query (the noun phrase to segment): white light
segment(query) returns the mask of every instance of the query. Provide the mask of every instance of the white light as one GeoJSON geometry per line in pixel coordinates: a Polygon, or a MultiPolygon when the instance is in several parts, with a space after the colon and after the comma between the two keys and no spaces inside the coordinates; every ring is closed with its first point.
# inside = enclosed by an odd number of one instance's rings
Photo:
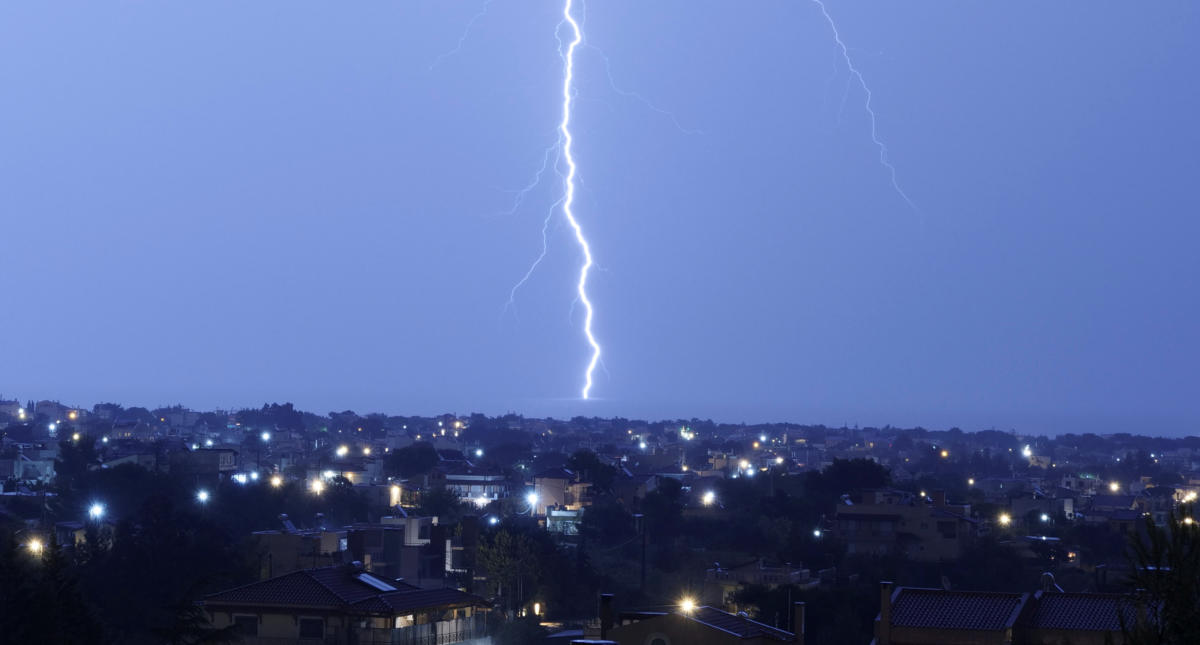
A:
{"type": "Polygon", "coordinates": [[[639,449],[644,450],[647,448],[647,444],[644,442],[639,442],[639,449]]]}
{"type": "Polygon", "coordinates": [[[1007,526],[1011,524],[1012,520],[1011,516],[1007,513],[1001,513],[998,519],[1000,526],[1007,526]]]}
{"type": "Polygon", "coordinates": [[[102,518],[105,512],[105,508],[103,504],[97,503],[93,503],[88,510],[89,517],[94,520],[102,518]]]}
{"type": "Polygon", "coordinates": [[[271,437],[271,433],[267,431],[263,431],[260,436],[262,441],[266,442],[270,441],[271,437]]]}
{"type": "Polygon", "coordinates": [[[206,503],[209,499],[210,496],[207,490],[199,490],[196,495],[197,500],[202,503],[206,503]]]}
{"type": "Polygon", "coordinates": [[[495,525],[499,523],[499,518],[493,516],[489,518],[489,524],[491,525],[495,525]]]}
{"type": "Polygon", "coordinates": [[[777,457],[775,461],[776,465],[780,465],[784,463],[784,461],[783,457],[777,457]]]}
{"type": "Polygon", "coordinates": [[[702,497],[702,502],[705,506],[709,506],[713,504],[715,500],[715,493],[711,490],[705,492],[702,497]]]}
{"type": "Polygon", "coordinates": [[[1120,488],[1120,484],[1116,482],[1110,482],[1109,487],[1110,491],[1114,493],[1118,492],[1120,488]]]}
{"type": "Polygon", "coordinates": [[[323,479],[333,479],[336,475],[335,471],[331,470],[327,470],[322,473],[323,479]]]}
{"type": "Polygon", "coordinates": [[[531,492],[526,495],[526,500],[528,504],[532,506],[536,506],[539,500],[539,495],[535,492],[531,492]]]}
{"type": "Polygon", "coordinates": [[[695,607],[695,601],[689,598],[684,598],[680,604],[680,608],[683,613],[689,614],[694,611],[695,607]]]}
{"type": "Polygon", "coordinates": [[[349,448],[344,445],[340,445],[336,450],[336,455],[339,457],[344,457],[349,453],[349,448]]]}
{"type": "Polygon", "coordinates": [[[271,477],[270,482],[271,486],[276,488],[281,487],[283,483],[283,477],[277,474],[271,477]]]}
{"type": "Polygon", "coordinates": [[[766,435],[760,435],[759,440],[761,442],[766,442],[766,435]]]}
{"type": "Polygon", "coordinates": [[[259,473],[256,471],[254,471],[250,473],[250,479],[256,482],[259,478],[259,473]]]}
{"type": "Polygon", "coordinates": [[[28,542],[27,547],[30,551],[32,553],[36,555],[41,555],[43,551],[44,546],[41,540],[37,538],[33,538],[28,542]]]}
{"type": "Polygon", "coordinates": [[[318,495],[322,493],[324,489],[325,485],[320,479],[315,479],[311,484],[310,488],[313,493],[318,495]]]}
{"type": "Polygon", "coordinates": [[[814,537],[819,539],[821,537],[821,533],[820,529],[814,529],[812,533],[814,537]]]}
{"type": "Polygon", "coordinates": [[[475,454],[476,457],[479,458],[483,456],[484,452],[482,449],[476,449],[475,454]]]}
{"type": "Polygon", "coordinates": [[[481,496],[475,500],[476,505],[481,508],[486,506],[491,502],[486,496],[481,496]]]}
{"type": "Polygon", "coordinates": [[[215,444],[214,443],[212,439],[206,439],[204,443],[205,447],[211,447],[215,444]]]}
{"type": "Polygon", "coordinates": [[[1033,453],[1031,447],[1027,444],[1022,448],[1022,453],[1024,457],[1028,458],[1032,457],[1033,453]]]}
{"type": "Polygon", "coordinates": [[[199,445],[194,443],[192,445],[192,450],[194,451],[199,449],[199,445]]]}
{"type": "Polygon", "coordinates": [[[364,447],[363,450],[363,455],[368,457],[371,453],[371,448],[369,447],[364,447]]]}
{"type": "Polygon", "coordinates": [[[56,431],[57,427],[57,423],[52,422],[48,425],[48,429],[52,432],[56,431]]]}
{"type": "Polygon", "coordinates": [[[1040,520],[1044,523],[1050,521],[1050,517],[1047,513],[1042,513],[1040,516],[1040,520]]]}
{"type": "Polygon", "coordinates": [[[581,28],[571,14],[572,0],[566,0],[563,11],[564,22],[569,24],[574,36],[566,46],[565,52],[560,49],[564,64],[562,119],[559,126],[563,157],[567,165],[567,172],[564,178],[565,192],[563,199],[563,211],[573,231],[584,256],[577,285],[577,294],[585,309],[584,332],[592,351],[592,355],[585,371],[585,383],[581,392],[582,399],[588,399],[593,383],[593,375],[601,355],[601,348],[592,331],[594,309],[586,289],[588,277],[593,263],[590,246],[572,209],[575,198],[575,181],[577,167],[573,154],[573,136],[570,129],[575,49],[582,41],[581,28]]]}
{"type": "Polygon", "coordinates": [[[102,438],[102,443],[103,443],[107,444],[109,441],[109,437],[105,436],[103,437],[102,438]]]}
{"type": "Polygon", "coordinates": [[[739,468],[744,470],[749,468],[749,463],[748,461],[743,459],[739,461],[739,468]]]}
{"type": "Polygon", "coordinates": [[[242,473],[237,473],[233,475],[234,481],[239,484],[247,484],[247,478],[246,474],[242,473]]]}

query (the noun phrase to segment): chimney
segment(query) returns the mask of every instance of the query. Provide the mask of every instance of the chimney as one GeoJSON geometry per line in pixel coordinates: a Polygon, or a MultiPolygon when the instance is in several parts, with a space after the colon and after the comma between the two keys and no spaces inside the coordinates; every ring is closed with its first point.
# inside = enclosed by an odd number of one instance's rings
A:
{"type": "Polygon", "coordinates": [[[890,645],[891,607],[891,598],[893,591],[893,583],[889,581],[882,581],[880,594],[881,598],[880,612],[876,629],[876,637],[878,645],[890,645]]]}
{"type": "Polygon", "coordinates": [[[935,507],[944,507],[946,504],[946,490],[933,490],[932,493],[932,499],[935,507]]]}
{"type": "Polygon", "coordinates": [[[803,645],[805,641],[805,602],[794,602],[792,612],[792,620],[793,642],[799,645],[803,645]]]}
{"type": "Polygon", "coordinates": [[[605,593],[600,595],[600,640],[606,640],[609,631],[613,626],[613,611],[612,606],[613,594],[609,593],[605,593]]]}

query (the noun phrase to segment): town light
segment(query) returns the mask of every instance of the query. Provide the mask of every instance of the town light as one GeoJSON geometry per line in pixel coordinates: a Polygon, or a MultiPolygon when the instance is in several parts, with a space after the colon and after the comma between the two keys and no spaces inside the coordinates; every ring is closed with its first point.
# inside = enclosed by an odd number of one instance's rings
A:
{"type": "Polygon", "coordinates": [[[73,421],[77,419],[78,415],[77,411],[72,410],[68,412],[68,418],[73,421]]]}
{"type": "Polygon", "coordinates": [[[399,506],[401,502],[402,494],[401,486],[397,485],[392,485],[390,488],[390,493],[389,506],[399,506]]]}
{"type": "Polygon", "coordinates": [[[1032,450],[1030,445],[1027,444],[1023,447],[1022,452],[1023,456],[1027,458],[1031,458],[1033,454],[1032,450]]]}
{"type": "Polygon", "coordinates": [[[1048,514],[1044,513],[1043,512],[1040,516],[1040,520],[1044,523],[1049,522],[1051,518],[1048,514]]]}
{"type": "Polygon", "coordinates": [[[499,518],[495,516],[491,516],[488,521],[490,525],[497,525],[499,522],[499,518]]]}
{"type": "Polygon", "coordinates": [[[781,457],[776,457],[775,462],[776,465],[782,465],[784,462],[784,458],[780,456],[781,457]]]}
{"type": "Polygon", "coordinates": [[[702,501],[703,505],[707,506],[711,506],[715,501],[715,493],[710,490],[704,493],[702,497],[702,501]]]}
{"type": "Polygon", "coordinates": [[[349,449],[346,445],[342,445],[337,448],[336,453],[337,457],[344,457],[349,453],[349,449]]]}
{"type": "Polygon", "coordinates": [[[765,433],[764,435],[760,435],[759,440],[759,441],[764,442],[766,442],[767,439],[765,433]]]}
{"type": "Polygon", "coordinates": [[[1120,488],[1120,484],[1114,481],[1109,484],[1109,488],[1110,492],[1115,493],[1119,492],[1120,488]]]}
{"type": "Polygon", "coordinates": [[[23,408],[19,408],[18,411],[18,416],[19,420],[25,420],[25,419],[27,415],[26,410],[23,408]]]}
{"type": "Polygon", "coordinates": [[[322,474],[323,479],[333,479],[337,474],[332,470],[325,470],[322,474]]]}
{"type": "Polygon", "coordinates": [[[1012,521],[1011,516],[1007,513],[1001,513],[998,518],[999,524],[1006,527],[1010,525],[1012,521]]]}
{"type": "Polygon", "coordinates": [[[204,443],[205,447],[211,447],[215,444],[214,443],[212,439],[206,439],[204,443]]]}
{"type": "Polygon", "coordinates": [[[209,500],[210,496],[209,491],[201,489],[196,493],[196,499],[201,503],[205,503],[209,500]]]}
{"type": "Polygon", "coordinates": [[[324,491],[325,485],[323,481],[319,479],[314,479],[310,485],[310,489],[314,494],[319,495],[324,491]]]}
{"type": "Polygon", "coordinates": [[[533,518],[536,514],[537,505],[539,501],[539,495],[535,492],[531,492],[526,495],[526,500],[530,506],[530,514],[533,518]]]}
{"type": "Polygon", "coordinates": [[[369,447],[364,447],[362,450],[364,456],[369,456],[371,453],[371,448],[369,447]]]}
{"type": "Polygon", "coordinates": [[[821,529],[817,528],[812,531],[813,537],[818,539],[822,537],[821,529]]]}
{"type": "Polygon", "coordinates": [[[88,510],[89,517],[94,520],[98,520],[102,518],[105,513],[105,508],[103,504],[99,503],[93,503],[88,510]]]}
{"type": "Polygon", "coordinates": [[[1183,518],[1183,522],[1185,525],[1189,525],[1189,526],[1194,524],[1194,520],[1192,517],[1188,516],[1183,518]]]}
{"type": "Polygon", "coordinates": [[[640,442],[639,443],[639,449],[644,450],[647,448],[647,444],[643,441],[642,441],[640,442]]]}
{"type": "Polygon", "coordinates": [[[491,501],[486,497],[482,495],[475,500],[476,505],[481,508],[487,506],[491,501]]]}
{"type": "Polygon", "coordinates": [[[478,459],[479,458],[483,456],[484,452],[482,449],[476,449],[475,451],[475,455],[478,459]]]}
{"type": "Polygon", "coordinates": [[[79,441],[81,437],[80,433],[77,432],[72,435],[72,440],[76,442],[78,442],[79,441]]]}
{"type": "Polygon", "coordinates": [[[940,451],[940,457],[944,459],[949,457],[949,451],[945,449],[944,449],[940,451]]]}
{"type": "Polygon", "coordinates": [[[270,483],[272,487],[278,488],[282,486],[284,481],[282,475],[274,474],[270,479],[270,483]]]}
{"type": "Polygon", "coordinates": [[[37,538],[33,538],[27,543],[27,547],[32,554],[40,556],[43,552],[44,548],[44,544],[41,540],[37,538]]]}
{"type": "Polygon", "coordinates": [[[109,438],[108,436],[104,436],[103,438],[102,436],[102,443],[108,444],[107,443],[109,442],[109,438]]]}
{"type": "Polygon", "coordinates": [[[248,480],[246,473],[235,473],[232,478],[235,482],[239,484],[246,484],[248,480]]]}
{"type": "Polygon", "coordinates": [[[260,436],[262,441],[266,442],[270,441],[271,437],[271,433],[267,431],[263,431],[260,436]]]}
{"type": "Polygon", "coordinates": [[[252,471],[250,474],[250,478],[253,482],[258,480],[260,475],[257,471],[252,471]]]}
{"type": "Polygon", "coordinates": [[[695,608],[695,601],[691,598],[686,597],[681,600],[680,604],[680,608],[683,613],[688,614],[692,613],[695,608]]]}
{"type": "Polygon", "coordinates": [[[739,461],[739,468],[743,470],[747,469],[749,467],[749,463],[747,460],[743,459],[739,461]]]}
{"type": "Polygon", "coordinates": [[[968,478],[967,482],[968,486],[974,486],[975,484],[975,479],[973,478],[968,478]]]}
{"type": "Polygon", "coordinates": [[[51,433],[55,432],[57,428],[57,424],[53,422],[52,422],[48,424],[48,428],[51,433]]]}

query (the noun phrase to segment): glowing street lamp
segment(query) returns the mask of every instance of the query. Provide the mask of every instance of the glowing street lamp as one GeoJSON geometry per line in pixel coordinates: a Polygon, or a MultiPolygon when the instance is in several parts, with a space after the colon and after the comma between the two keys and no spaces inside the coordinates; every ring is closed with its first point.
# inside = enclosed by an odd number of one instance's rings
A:
{"type": "Polygon", "coordinates": [[[311,492],[316,495],[320,495],[324,491],[325,485],[323,481],[319,479],[314,479],[311,484],[310,487],[311,492]]]}
{"type": "Polygon", "coordinates": [[[704,493],[702,497],[702,504],[705,506],[711,506],[715,501],[715,493],[710,490],[704,493]]]}
{"type": "Polygon", "coordinates": [[[33,555],[38,556],[42,555],[44,548],[44,544],[39,538],[32,538],[27,544],[27,548],[33,555]]]}
{"type": "Polygon", "coordinates": [[[263,431],[260,436],[262,442],[269,442],[271,438],[271,433],[268,431],[263,431]]]}
{"type": "Polygon", "coordinates": [[[208,502],[210,498],[210,495],[208,491],[202,489],[197,492],[196,497],[197,501],[203,504],[208,502]]]}
{"type": "Polygon", "coordinates": [[[530,512],[532,518],[536,515],[536,511],[537,505],[539,501],[539,495],[535,492],[531,492],[526,495],[526,500],[530,506],[530,512]]]}
{"type": "Polygon", "coordinates": [[[346,445],[342,445],[337,448],[336,453],[337,457],[344,457],[349,453],[349,449],[346,445]]]}
{"type": "Polygon", "coordinates": [[[1049,522],[1051,518],[1048,514],[1044,513],[1043,512],[1040,516],[1040,518],[1041,522],[1045,523],[1049,522]]]}
{"type": "Polygon", "coordinates": [[[475,455],[477,458],[481,458],[485,452],[481,449],[476,449],[475,451],[475,455]]]}
{"type": "Polygon", "coordinates": [[[100,520],[104,515],[106,510],[104,505],[100,503],[93,503],[88,510],[89,517],[93,520],[100,520]]]}
{"type": "Polygon", "coordinates": [[[945,449],[944,449],[940,451],[940,457],[944,459],[949,457],[949,451],[945,449]]]}
{"type": "Polygon", "coordinates": [[[364,456],[369,456],[371,453],[371,448],[369,447],[365,447],[361,450],[364,456]]]}
{"type": "Polygon", "coordinates": [[[1109,484],[1109,488],[1110,492],[1115,493],[1119,492],[1120,488],[1120,484],[1114,481],[1109,484]]]}
{"type": "Polygon", "coordinates": [[[1000,525],[1006,527],[1010,525],[1012,521],[1011,516],[1007,513],[1003,513],[998,516],[998,521],[1000,525]]]}
{"type": "Polygon", "coordinates": [[[278,488],[282,486],[284,481],[282,475],[274,474],[270,479],[270,483],[272,487],[278,488]]]}
{"type": "Polygon", "coordinates": [[[680,605],[681,611],[685,614],[690,614],[694,611],[696,607],[695,602],[692,598],[686,597],[681,600],[680,605]]]}

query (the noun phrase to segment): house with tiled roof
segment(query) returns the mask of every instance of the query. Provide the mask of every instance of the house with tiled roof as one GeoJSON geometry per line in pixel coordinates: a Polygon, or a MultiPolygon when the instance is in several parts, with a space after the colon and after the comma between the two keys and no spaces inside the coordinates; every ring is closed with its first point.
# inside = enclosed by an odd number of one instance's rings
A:
{"type": "Polygon", "coordinates": [[[779,643],[804,643],[804,603],[795,603],[791,618],[795,631],[788,631],[753,620],[744,613],[730,613],[711,606],[682,606],[671,612],[626,611],[614,614],[611,607],[611,594],[602,594],[599,630],[595,633],[585,632],[585,636],[623,645],[773,645],[779,643]]]}
{"type": "Polygon", "coordinates": [[[471,643],[485,638],[487,603],[481,598],[453,589],[423,589],[397,579],[388,579],[365,572],[357,563],[297,571],[258,582],[209,595],[201,603],[212,625],[218,629],[235,625],[245,644],[289,643],[333,645],[350,644],[428,642],[442,644],[471,643]]]}
{"type": "Polygon", "coordinates": [[[889,582],[881,582],[881,609],[875,620],[875,638],[871,645],[1062,645],[1119,645],[1123,644],[1122,623],[1135,624],[1136,606],[1130,595],[1064,592],[1055,585],[1051,575],[1043,574],[1043,589],[1034,593],[1020,592],[972,591],[902,587],[895,587],[889,582]]]}
{"type": "Polygon", "coordinates": [[[893,554],[920,561],[950,561],[959,558],[976,536],[978,522],[970,516],[970,506],[966,504],[954,504],[947,502],[945,491],[933,491],[926,497],[902,491],[886,490],[863,491],[858,504],[844,500],[835,509],[835,531],[838,538],[845,543],[848,553],[875,555],[893,554]]]}

